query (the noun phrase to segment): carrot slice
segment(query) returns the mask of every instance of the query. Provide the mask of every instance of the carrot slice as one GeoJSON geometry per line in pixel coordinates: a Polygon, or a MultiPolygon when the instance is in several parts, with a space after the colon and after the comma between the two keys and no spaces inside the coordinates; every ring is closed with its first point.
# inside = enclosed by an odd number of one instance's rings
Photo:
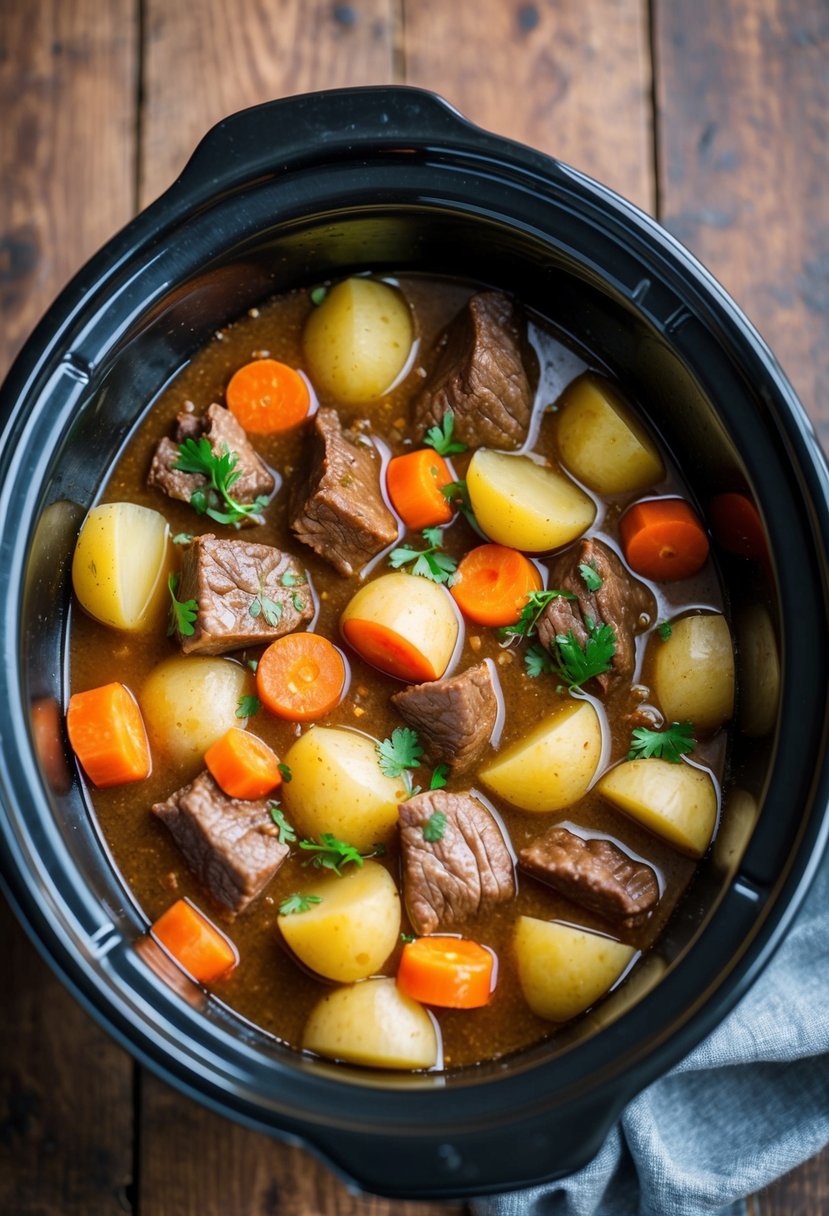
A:
{"type": "Polygon", "coordinates": [[[432,448],[424,448],[393,458],[389,463],[386,476],[388,493],[395,510],[409,529],[416,530],[450,522],[454,511],[441,489],[455,480],[444,459],[432,448]]]}
{"type": "Polygon", "coordinates": [[[482,1007],[488,1003],[494,986],[495,954],[474,941],[446,936],[426,936],[406,944],[403,949],[397,976],[398,987],[406,995],[424,1004],[449,1008],[466,1009],[482,1007]]]}
{"type": "Polygon", "coordinates": [[[150,933],[194,979],[201,983],[209,983],[218,979],[237,965],[238,959],[236,948],[222,932],[186,899],[178,899],[151,927],[150,933]]]}
{"type": "Polygon", "coordinates": [[[260,658],[256,674],[257,690],[260,700],[274,714],[282,718],[298,721],[309,721],[321,717],[334,707],[340,699],[346,682],[346,669],[344,660],[338,649],[327,639],[319,634],[301,632],[283,636],[272,643],[260,658]]]}
{"type": "Polygon", "coordinates": [[[226,391],[227,406],[244,429],[254,434],[273,434],[292,428],[307,416],[311,401],[308,385],[299,372],[283,363],[267,358],[252,361],[236,371],[229,382],[226,391]]]}
{"type": "Polygon", "coordinates": [[[278,758],[269,746],[250,732],[233,726],[204,753],[205,764],[216,782],[229,797],[248,800],[263,798],[281,784],[282,778],[278,758]]]}
{"type": "Polygon", "coordinates": [[[642,501],[633,506],[620,518],[619,531],[626,559],[633,570],[647,578],[657,581],[670,581],[690,577],[701,569],[708,556],[709,544],[704,528],[693,510],[685,500],[665,498],[642,501]]]}
{"type": "Polygon", "coordinates": [[[420,683],[435,680],[439,674],[424,654],[405,638],[387,626],[366,619],[352,618],[343,621],[341,626],[344,637],[366,661],[386,672],[408,682],[420,683]]]}
{"type": "Polygon", "coordinates": [[[140,709],[131,692],[122,683],[115,682],[75,694],[70,699],[66,720],[70,744],[92,783],[101,788],[145,779],[151,771],[151,756],[146,732],[140,709]]]}
{"type": "Polygon", "coordinates": [[[515,549],[495,544],[484,544],[469,551],[459,564],[455,582],[449,590],[466,618],[478,624],[494,626],[504,626],[517,623],[529,593],[542,590],[542,579],[540,573],[530,560],[515,549]]]}
{"type": "Polygon", "coordinates": [[[742,493],[727,492],[715,496],[710,502],[708,512],[714,536],[720,547],[728,552],[747,559],[764,560],[768,553],[765,531],[757,508],[752,500],[742,493]]]}

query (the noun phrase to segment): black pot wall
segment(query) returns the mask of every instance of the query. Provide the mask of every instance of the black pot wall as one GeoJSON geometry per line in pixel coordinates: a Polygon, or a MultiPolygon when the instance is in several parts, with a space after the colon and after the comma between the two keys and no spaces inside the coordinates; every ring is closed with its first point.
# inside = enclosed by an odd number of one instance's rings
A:
{"type": "Polygon", "coordinates": [[[16,363],[0,397],[4,429],[0,458],[0,563],[9,589],[2,602],[4,659],[0,700],[3,877],[7,891],[41,950],[87,1007],[138,1058],[199,1099],[258,1128],[300,1136],[364,1186],[391,1195],[465,1195],[514,1187],[571,1172],[593,1155],[623,1104],[713,1028],[754,978],[786,930],[826,847],[827,501],[826,469],[802,409],[764,345],[735,306],[686,251],[634,208],[571,169],[470,126],[437,99],[416,90],[384,88],[296,97],[232,117],[209,134],[178,183],[92,260],[54,305],[16,363]],[[30,730],[31,706],[43,696],[66,703],[64,662],[71,552],[80,519],[152,397],[216,330],[270,293],[365,268],[458,275],[512,290],[594,350],[636,399],[682,466],[702,506],[720,489],[752,493],[767,526],[772,561],[766,571],[725,559],[722,569],[735,603],[765,602],[777,620],[784,673],[776,738],[734,742],[730,780],[762,803],[758,825],[736,870],[707,859],[660,947],[670,967],[660,984],[591,1038],[558,1038],[509,1060],[442,1077],[375,1074],[305,1059],[282,1047],[135,948],[147,924],[109,860],[78,783],[42,772],[30,730]]]}

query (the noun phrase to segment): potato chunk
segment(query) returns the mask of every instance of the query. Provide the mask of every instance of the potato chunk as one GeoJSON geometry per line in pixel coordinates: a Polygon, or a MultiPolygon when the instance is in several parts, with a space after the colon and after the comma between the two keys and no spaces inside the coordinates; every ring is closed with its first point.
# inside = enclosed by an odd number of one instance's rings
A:
{"type": "Polygon", "coordinates": [[[506,800],[525,811],[550,812],[572,805],[586,793],[598,765],[602,748],[602,730],[596,710],[589,701],[572,699],[565,702],[522,739],[511,745],[479,772],[483,783],[506,800]]]}
{"type": "Polygon", "coordinates": [[[564,546],[579,537],[592,524],[596,514],[596,504],[573,482],[560,471],[538,464],[527,456],[507,454],[480,448],[474,455],[467,470],[467,484],[472,507],[479,525],[492,541],[526,552],[546,552],[564,546]]]}
{"type": "Polygon", "coordinates": [[[438,1039],[435,1024],[423,1007],[400,992],[393,978],[375,978],[338,989],[323,998],[309,1014],[303,1037],[303,1048],[336,1060],[388,1069],[427,1069],[435,1066],[438,1058],[438,1039]]]}
{"type": "Polygon", "coordinates": [[[607,494],[640,491],[662,480],[665,475],[664,465],[653,442],[610,385],[588,372],[572,383],[563,393],[556,419],[556,437],[561,461],[581,482],[600,493],[607,494]]]}
{"type": "Polygon", "coordinates": [[[690,721],[696,730],[703,733],[716,731],[732,716],[734,701],[734,659],[731,638],[727,623],[721,614],[710,613],[682,618],[672,623],[670,636],[665,640],[656,639],[652,644],[655,649],[653,672],[653,686],[660,706],[668,721],[690,721]]]}
{"type": "Polygon", "coordinates": [[[309,373],[315,385],[343,404],[356,404],[376,399],[389,389],[406,364],[412,345],[412,322],[408,306],[399,291],[384,283],[369,278],[353,277],[339,283],[328,292],[323,301],[308,317],[303,338],[309,373]]]}
{"type": "Polygon", "coordinates": [[[750,604],[737,614],[736,625],[741,696],[739,718],[741,732],[750,737],[761,737],[771,733],[778,718],[781,674],[780,659],[774,628],[767,610],[761,604],[750,604]]]}
{"type": "Polygon", "coordinates": [[[89,510],[80,532],[73,555],[72,578],[75,594],[85,610],[96,619],[109,626],[131,632],[149,629],[156,625],[165,604],[172,549],[167,521],[159,512],[133,503],[120,502],[103,504],[89,510]]]}
{"type": "Polygon", "coordinates": [[[302,893],[320,898],[304,912],[278,916],[278,924],[285,941],[300,961],[317,974],[338,982],[353,982],[378,972],[397,944],[400,931],[400,900],[396,885],[387,870],[377,862],[365,861],[360,868],[349,867],[342,877],[332,876],[302,888],[302,893]]]}
{"type": "Polygon", "coordinates": [[[165,661],[155,668],[143,685],[138,698],[153,748],[158,748],[175,762],[199,761],[206,750],[232,727],[244,727],[248,719],[236,717],[240,698],[253,692],[253,680],[250,672],[235,661],[217,657],[176,657],[165,661]]]}
{"type": "Polygon", "coordinates": [[[414,683],[438,679],[444,674],[452,656],[459,633],[459,617],[451,596],[444,588],[424,578],[400,572],[383,574],[359,589],[346,606],[341,618],[341,630],[346,641],[368,662],[390,675],[414,683]]]}
{"type": "Polygon", "coordinates": [[[714,831],[718,808],[718,794],[711,776],[705,771],[683,762],[673,763],[663,759],[649,758],[622,762],[602,777],[597,786],[600,793],[617,807],[683,852],[698,858],[705,853],[714,831]]]}
{"type": "Polygon", "coordinates": [[[361,851],[368,851],[375,842],[386,840],[396,827],[399,802],[405,797],[404,782],[386,777],[380,769],[374,740],[354,731],[338,728],[317,726],[308,731],[293,744],[284,757],[293,779],[283,786],[283,799],[292,823],[305,836],[317,836],[326,831],[349,842],[361,851]]]}
{"type": "Polygon", "coordinates": [[[632,947],[600,934],[554,921],[548,922],[522,915],[517,922],[513,938],[520,985],[527,1003],[537,1016],[556,1022],[564,1022],[583,1012],[596,1002],[617,980],[631,961],[635,952],[632,947]]]}

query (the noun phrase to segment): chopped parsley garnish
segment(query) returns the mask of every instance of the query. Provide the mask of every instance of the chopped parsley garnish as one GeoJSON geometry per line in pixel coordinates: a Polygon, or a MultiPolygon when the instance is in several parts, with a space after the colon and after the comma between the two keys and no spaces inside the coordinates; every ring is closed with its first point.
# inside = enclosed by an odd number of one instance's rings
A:
{"type": "Polygon", "coordinates": [[[305,575],[296,573],[289,567],[282,574],[280,581],[283,587],[292,587],[303,584],[307,581],[305,575]]]}
{"type": "Polygon", "coordinates": [[[679,723],[675,722],[663,730],[652,730],[645,727],[640,727],[633,730],[631,740],[631,748],[627,759],[660,758],[673,763],[679,763],[683,755],[688,754],[696,748],[696,741],[693,734],[693,725],[689,722],[679,723]]]}
{"type": "Polygon", "coordinates": [[[660,637],[663,641],[667,641],[672,635],[672,626],[667,620],[660,623],[658,627],[658,630],[660,637]]]}
{"type": "Polygon", "coordinates": [[[172,572],[168,579],[168,588],[171,601],[169,619],[168,634],[171,635],[177,631],[181,636],[190,637],[195,633],[195,624],[198,614],[198,605],[195,599],[182,602],[177,599],[175,594],[178,584],[178,575],[172,572]]]}
{"type": "Polygon", "coordinates": [[[535,634],[538,621],[549,603],[558,598],[564,598],[574,600],[578,598],[572,593],[555,589],[545,591],[531,592],[527,595],[527,601],[521,612],[518,622],[513,625],[501,627],[498,632],[502,639],[508,640],[514,637],[530,637],[535,634]]]}
{"type": "Polygon", "coordinates": [[[478,524],[473,511],[466,480],[457,480],[441,487],[441,491],[453,507],[462,513],[469,524],[477,534],[486,539],[485,535],[478,524]]]}
{"type": "Polygon", "coordinates": [[[579,564],[578,571],[588,591],[593,593],[601,589],[603,585],[603,581],[597,570],[594,560],[579,564]]]}
{"type": "Polygon", "coordinates": [[[447,411],[444,415],[440,426],[436,425],[428,429],[422,443],[431,447],[440,455],[444,457],[456,453],[467,451],[467,445],[453,439],[454,423],[454,415],[453,411],[447,411]]]}
{"type": "Polygon", "coordinates": [[[230,493],[232,487],[240,478],[241,470],[237,468],[239,457],[225,446],[222,455],[215,454],[206,436],[201,436],[198,440],[188,437],[179,446],[178,458],[172,467],[186,473],[203,475],[209,484],[192,492],[189,504],[201,515],[205,514],[218,523],[238,527],[246,518],[259,521],[261,512],[268,503],[267,495],[260,495],[250,504],[239,503],[230,493]]]}
{"type": "Polygon", "coordinates": [[[412,793],[410,770],[418,768],[422,762],[423,752],[416,731],[409,727],[401,727],[393,730],[391,737],[375,744],[378,760],[378,764],[384,775],[393,779],[403,775],[408,793],[412,793]]]}
{"type": "Polygon", "coordinates": [[[302,865],[330,870],[341,876],[343,866],[350,863],[362,866],[364,857],[354,846],[337,838],[332,833],[321,833],[319,840],[305,839],[300,841],[299,848],[313,854],[302,865]]]}
{"type": "Polygon", "coordinates": [[[446,787],[449,770],[448,764],[438,764],[434,769],[430,783],[429,789],[434,791],[446,787]]]}
{"type": "Polygon", "coordinates": [[[246,660],[246,664],[249,669],[255,674],[258,668],[258,664],[259,660],[255,658],[251,658],[246,660]]]}
{"type": "Polygon", "coordinates": [[[439,841],[444,837],[447,822],[445,813],[438,811],[434,811],[423,825],[422,830],[423,839],[427,842],[431,843],[439,841]]]}
{"type": "Polygon", "coordinates": [[[286,764],[280,761],[278,768],[281,774],[284,783],[289,783],[292,779],[292,773],[290,767],[286,764]]]}
{"type": "Polygon", "coordinates": [[[554,658],[554,666],[570,689],[582,685],[591,679],[609,670],[616,651],[617,641],[615,630],[608,624],[596,625],[592,617],[585,617],[585,626],[588,636],[583,647],[579,644],[572,631],[555,637],[556,654],[554,658]]]}
{"type": "Polygon", "coordinates": [[[183,532],[173,535],[172,540],[173,543],[179,545],[186,545],[190,543],[194,540],[193,534],[185,533],[183,532]]]}
{"type": "Polygon", "coordinates": [[[317,307],[322,303],[326,296],[328,291],[327,287],[322,284],[311,289],[309,293],[309,297],[313,305],[317,307]]]}
{"type": "Polygon", "coordinates": [[[292,604],[296,612],[301,613],[305,610],[305,604],[303,598],[298,593],[294,592],[291,598],[292,604]]]}
{"type": "Polygon", "coordinates": [[[288,915],[306,912],[311,906],[320,904],[322,901],[322,897],[318,895],[306,894],[295,892],[279,905],[279,915],[288,915]]]}
{"type": "Polygon", "coordinates": [[[442,543],[442,530],[437,527],[430,527],[423,530],[422,534],[428,545],[425,550],[416,550],[409,544],[393,549],[389,556],[389,564],[395,569],[400,569],[409,563],[413,563],[410,574],[426,578],[439,584],[451,584],[457,568],[457,559],[440,551],[442,543]]]}
{"type": "Polygon", "coordinates": [[[256,695],[248,694],[240,696],[236,713],[236,717],[245,718],[255,715],[261,708],[261,703],[259,699],[256,695]]]}
{"type": "Polygon", "coordinates": [[[251,602],[248,609],[250,615],[255,619],[261,615],[270,627],[274,628],[278,625],[283,613],[283,605],[266,596],[263,582],[260,576],[259,593],[251,602]]]}
{"type": "Polygon", "coordinates": [[[536,642],[528,647],[523,657],[527,675],[534,679],[543,674],[554,672],[554,666],[552,658],[540,643],[536,642]]]}
{"type": "Polygon", "coordinates": [[[401,932],[400,935],[400,941],[404,944],[412,943],[417,940],[415,935],[401,932]]]}
{"type": "Polygon", "coordinates": [[[278,803],[271,801],[268,808],[272,819],[278,830],[278,840],[280,844],[287,844],[294,843],[297,839],[297,835],[295,830],[287,821],[282,810],[278,803]]]}

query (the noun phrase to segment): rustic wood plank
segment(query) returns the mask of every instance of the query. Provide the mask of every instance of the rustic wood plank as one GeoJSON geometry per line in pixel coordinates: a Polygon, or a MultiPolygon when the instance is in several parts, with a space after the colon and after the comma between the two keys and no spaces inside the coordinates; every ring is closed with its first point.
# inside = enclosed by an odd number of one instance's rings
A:
{"type": "Polygon", "coordinates": [[[403,43],[406,82],[438,91],[475,123],[536,147],[598,178],[649,211],[654,205],[653,170],[651,153],[650,80],[646,0],[479,0],[474,4],[447,4],[445,0],[404,0],[403,43]]]}
{"type": "Polygon", "coordinates": [[[816,1216],[829,1210],[829,1146],[823,1152],[751,1198],[747,1216],[816,1216]]]}
{"type": "Polygon", "coordinates": [[[656,51],[660,180],[663,222],[716,274],[754,321],[787,371],[826,443],[829,436],[829,214],[825,185],[829,177],[829,12],[823,0],[699,0],[689,21],[687,4],[656,0],[654,42],[656,51]]]}
{"type": "Polygon", "coordinates": [[[391,0],[356,0],[348,4],[335,4],[325,0],[239,0],[230,7],[221,0],[200,0],[195,13],[192,5],[170,4],[162,0],[145,0],[144,93],[140,199],[143,206],[159,194],[178,174],[201,136],[216,122],[239,109],[282,96],[313,90],[391,81],[393,70],[391,0]]]}

